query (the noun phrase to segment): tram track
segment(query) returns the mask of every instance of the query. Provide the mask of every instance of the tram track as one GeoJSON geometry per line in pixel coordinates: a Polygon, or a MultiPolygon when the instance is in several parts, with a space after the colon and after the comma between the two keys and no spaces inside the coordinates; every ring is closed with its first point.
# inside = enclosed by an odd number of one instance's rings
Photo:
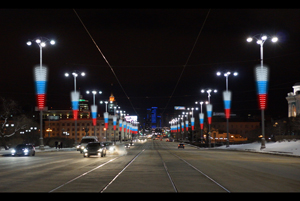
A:
{"type": "MultiPolygon", "coordinates": [[[[159,147],[160,148],[182,161],[190,167],[199,173],[204,176],[216,185],[225,191],[225,192],[230,193],[230,191],[222,185],[212,178],[196,167],[191,164],[181,157],[173,153],[165,148],[166,147],[161,146],[161,143],[156,143],[159,147]]],[[[163,158],[158,150],[158,148],[155,148],[161,159],[168,176],[173,187],[175,192],[178,192],[178,188],[176,187],[176,183],[172,177],[172,172],[171,174],[168,170],[168,168],[163,158]]],[[[154,145],[154,142],[153,143],[154,145]]]]}

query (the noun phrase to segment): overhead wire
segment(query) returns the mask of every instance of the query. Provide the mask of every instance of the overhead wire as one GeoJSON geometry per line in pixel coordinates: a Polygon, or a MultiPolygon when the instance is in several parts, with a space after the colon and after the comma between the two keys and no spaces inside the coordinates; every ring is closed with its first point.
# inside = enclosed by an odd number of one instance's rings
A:
{"type": "Polygon", "coordinates": [[[124,93],[131,105],[133,109],[137,116],[138,114],[133,105],[130,99],[122,85],[117,76],[116,73],[115,73],[113,68],[110,64],[101,50],[92,36],[81,19],[75,9],[72,10],[75,12],[75,13],[77,17],[81,23],[85,30],[88,34],[91,39],[98,50],[107,64],[111,70],[117,81],[124,93]]]}
{"type": "Polygon", "coordinates": [[[197,42],[201,34],[207,19],[211,10],[210,8],[207,13],[203,23],[199,32],[195,41],[188,57],[184,65],[180,75],[175,86],[167,103],[162,113],[163,114],[168,106],[170,102],[170,101],[172,98],[180,81],[186,67],[188,63],[193,52],[197,42]]]}

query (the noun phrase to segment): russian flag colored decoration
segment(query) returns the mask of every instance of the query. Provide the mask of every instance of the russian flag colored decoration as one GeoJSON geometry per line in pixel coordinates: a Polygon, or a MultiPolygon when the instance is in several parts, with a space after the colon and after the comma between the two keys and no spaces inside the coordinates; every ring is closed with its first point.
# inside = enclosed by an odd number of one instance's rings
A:
{"type": "Polygon", "coordinates": [[[122,119],[120,119],[119,122],[119,131],[122,131],[122,119]]]}
{"type": "Polygon", "coordinates": [[[92,105],[91,107],[91,111],[93,123],[93,126],[96,126],[97,114],[97,105],[92,105]]]}
{"type": "Polygon", "coordinates": [[[207,112],[208,124],[211,124],[212,120],[212,104],[207,104],[206,106],[207,112]]]}
{"type": "Polygon", "coordinates": [[[259,66],[255,68],[256,79],[257,89],[259,104],[259,106],[261,110],[265,110],[266,108],[267,95],[268,81],[268,77],[269,71],[267,67],[263,66],[259,66]]]}
{"type": "Polygon", "coordinates": [[[127,122],[125,120],[123,123],[123,131],[125,135],[126,130],[126,126],[127,122]]]}
{"type": "Polygon", "coordinates": [[[138,133],[138,129],[137,125],[136,125],[132,126],[132,128],[133,134],[137,134],[138,133]]]}
{"type": "Polygon", "coordinates": [[[189,121],[187,120],[185,121],[186,127],[186,131],[188,131],[189,121]]]}
{"type": "Polygon", "coordinates": [[[108,112],[104,112],[104,120],[105,128],[108,129],[108,112]]]}
{"type": "Polygon", "coordinates": [[[116,129],[117,117],[115,116],[113,116],[113,126],[114,132],[116,129]]]}
{"type": "Polygon", "coordinates": [[[79,107],[79,99],[80,93],[76,91],[72,91],[71,94],[71,99],[73,114],[74,120],[77,120],[79,107]]]}
{"type": "Polygon", "coordinates": [[[194,126],[195,118],[193,117],[191,117],[191,124],[192,132],[194,130],[194,126]]]}
{"type": "Polygon", "coordinates": [[[35,81],[36,91],[36,95],[38,110],[43,110],[45,106],[46,95],[47,77],[47,68],[42,66],[42,67],[39,66],[34,68],[35,81]]]}
{"type": "Polygon", "coordinates": [[[224,91],[223,94],[224,105],[225,111],[225,116],[228,120],[230,117],[230,112],[231,106],[230,108],[231,104],[231,92],[229,91],[224,91]]]}
{"type": "Polygon", "coordinates": [[[184,124],[185,123],[181,122],[182,132],[184,131],[184,124]]]}
{"type": "Polygon", "coordinates": [[[180,132],[180,124],[178,122],[177,127],[177,132],[180,132]]]}
{"type": "Polygon", "coordinates": [[[204,113],[199,113],[200,127],[202,130],[204,127],[204,113]]]}

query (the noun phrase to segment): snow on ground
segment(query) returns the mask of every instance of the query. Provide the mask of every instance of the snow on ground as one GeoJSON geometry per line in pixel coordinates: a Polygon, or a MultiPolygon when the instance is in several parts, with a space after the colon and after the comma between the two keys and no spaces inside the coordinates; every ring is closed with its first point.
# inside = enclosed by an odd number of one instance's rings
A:
{"type": "Polygon", "coordinates": [[[266,143],[266,148],[262,150],[260,150],[261,145],[260,141],[258,144],[258,142],[246,144],[234,145],[230,145],[230,147],[226,148],[226,145],[224,145],[220,147],[216,147],[215,149],[222,149],[235,150],[250,151],[255,152],[270,153],[288,155],[293,155],[300,156],[300,140],[296,140],[298,141],[293,141],[287,142],[289,141],[277,142],[272,142],[266,143]]]}

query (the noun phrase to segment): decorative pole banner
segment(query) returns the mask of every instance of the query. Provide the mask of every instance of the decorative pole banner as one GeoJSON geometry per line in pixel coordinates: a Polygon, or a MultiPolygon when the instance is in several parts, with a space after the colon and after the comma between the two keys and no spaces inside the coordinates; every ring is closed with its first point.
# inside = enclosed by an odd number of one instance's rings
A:
{"type": "Polygon", "coordinates": [[[127,133],[129,133],[131,124],[129,123],[127,123],[127,133]]]}
{"type": "Polygon", "coordinates": [[[105,128],[108,129],[108,112],[104,112],[104,118],[105,128]]]}
{"type": "Polygon", "coordinates": [[[45,106],[46,94],[47,76],[47,67],[42,66],[42,67],[39,66],[34,68],[35,81],[36,91],[36,96],[37,100],[38,110],[43,110],[45,106]]]}
{"type": "Polygon", "coordinates": [[[185,123],[181,122],[182,132],[184,131],[184,124],[185,123]]]}
{"type": "Polygon", "coordinates": [[[223,91],[224,109],[225,107],[225,116],[228,120],[230,117],[230,111],[231,107],[230,109],[231,103],[231,92],[229,91],[223,91]]]}
{"type": "Polygon", "coordinates": [[[189,121],[187,120],[185,121],[186,127],[186,131],[188,131],[189,121]]]}
{"type": "Polygon", "coordinates": [[[180,126],[179,122],[178,122],[176,130],[178,131],[176,132],[180,132],[180,126]]]}
{"type": "Polygon", "coordinates": [[[192,132],[194,130],[194,126],[195,118],[193,117],[191,117],[191,124],[192,132]]]}
{"type": "Polygon", "coordinates": [[[123,128],[124,136],[126,131],[126,126],[127,122],[125,120],[123,123],[123,128]]]}
{"type": "Polygon", "coordinates": [[[117,117],[115,116],[113,116],[113,128],[114,132],[116,129],[117,117]]]}
{"type": "Polygon", "coordinates": [[[71,93],[71,97],[72,107],[74,120],[77,120],[79,107],[79,96],[80,96],[79,92],[75,91],[72,91],[71,93]]]}
{"type": "Polygon", "coordinates": [[[123,130],[122,129],[122,119],[120,119],[119,122],[119,131],[123,130]]]}
{"type": "Polygon", "coordinates": [[[91,105],[91,111],[93,123],[93,126],[96,126],[97,114],[97,105],[91,105]]]}
{"type": "Polygon", "coordinates": [[[138,132],[138,127],[136,125],[132,127],[133,133],[133,134],[137,134],[138,132]]]}
{"type": "Polygon", "coordinates": [[[212,104],[207,104],[206,106],[207,112],[208,124],[211,124],[212,118],[212,104]]]}
{"type": "Polygon", "coordinates": [[[203,127],[204,123],[204,113],[199,113],[200,124],[200,128],[203,129],[204,125],[203,127]]]}
{"type": "Polygon", "coordinates": [[[267,67],[263,66],[259,66],[255,68],[256,80],[257,86],[257,90],[259,102],[259,106],[261,110],[265,110],[266,108],[267,95],[268,81],[268,77],[269,71],[267,67]]]}

